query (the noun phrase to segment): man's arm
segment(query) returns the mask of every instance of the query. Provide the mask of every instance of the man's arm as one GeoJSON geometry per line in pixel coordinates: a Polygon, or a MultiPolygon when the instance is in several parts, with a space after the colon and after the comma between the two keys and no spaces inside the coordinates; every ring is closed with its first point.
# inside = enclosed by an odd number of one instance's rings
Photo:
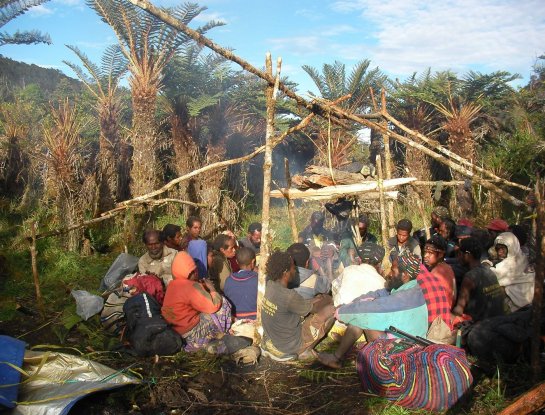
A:
{"type": "Polygon", "coordinates": [[[313,300],[305,300],[301,295],[296,292],[292,290],[291,296],[288,301],[288,310],[293,313],[303,317],[307,315],[312,311],[313,307],[313,300]]]}
{"type": "Polygon", "coordinates": [[[220,309],[222,302],[222,297],[215,289],[213,284],[209,279],[205,279],[203,283],[195,282],[194,281],[193,286],[196,290],[195,294],[191,296],[191,306],[196,310],[201,312],[210,314],[214,313],[220,309]]]}
{"type": "Polygon", "coordinates": [[[146,270],[147,266],[145,259],[144,261],[144,256],[141,256],[138,262],[138,269],[139,273],[144,274],[146,273],[147,269],[146,270]]]}
{"type": "Polygon", "coordinates": [[[464,277],[460,290],[458,297],[457,305],[453,308],[452,313],[456,316],[461,316],[464,312],[465,308],[469,301],[471,293],[475,288],[474,281],[467,277],[464,277]]]}

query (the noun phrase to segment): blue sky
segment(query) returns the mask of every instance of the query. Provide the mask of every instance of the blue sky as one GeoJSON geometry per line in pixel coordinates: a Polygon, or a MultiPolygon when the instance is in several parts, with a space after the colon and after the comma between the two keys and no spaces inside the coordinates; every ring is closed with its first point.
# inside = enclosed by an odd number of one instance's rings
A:
{"type": "MultiPolygon", "coordinates": [[[[265,52],[270,51],[274,58],[283,57],[282,73],[299,84],[299,92],[316,91],[309,77],[300,67],[306,64],[320,69],[324,63],[333,63],[336,59],[350,67],[363,59],[370,59],[372,67],[378,66],[392,77],[403,79],[416,71],[449,69],[462,73],[470,69],[485,73],[497,70],[505,70],[523,75],[523,83],[527,81],[536,58],[545,53],[545,3],[541,0],[444,0],[440,1],[404,0],[279,0],[272,1],[247,0],[206,0],[198,3],[209,8],[195,20],[194,27],[212,19],[225,21],[226,25],[209,31],[208,36],[220,45],[233,48],[236,54],[258,67],[264,66],[265,52]]],[[[67,44],[76,45],[94,61],[98,63],[106,46],[116,42],[115,35],[82,0],[53,0],[33,9],[4,26],[2,30],[11,33],[18,29],[36,29],[50,33],[54,45],[16,46],[0,46],[0,54],[16,60],[59,69],[74,76],[61,60],[78,62],[77,57],[63,45],[67,44]]],[[[180,3],[173,0],[155,0],[154,5],[173,6],[180,3]]]]}

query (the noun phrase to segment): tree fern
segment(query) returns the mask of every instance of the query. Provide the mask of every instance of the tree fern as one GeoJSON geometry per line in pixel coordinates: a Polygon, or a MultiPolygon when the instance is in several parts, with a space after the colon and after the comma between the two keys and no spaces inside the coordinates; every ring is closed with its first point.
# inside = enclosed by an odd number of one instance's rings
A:
{"type": "Polygon", "coordinates": [[[189,114],[193,117],[199,116],[204,109],[211,107],[217,104],[222,94],[219,93],[211,96],[209,95],[201,95],[197,98],[188,100],[188,104],[189,114]]]}
{"type": "MultiPolygon", "coordinates": [[[[0,28],[13,19],[29,10],[32,7],[37,6],[49,0],[0,0],[0,28]]],[[[8,44],[31,44],[42,43],[51,44],[52,42],[49,35],[36,30],[24,31],[17,30],[14,34],[9,34],[5,32],[0,32],[0,46],[8,44]]]]}

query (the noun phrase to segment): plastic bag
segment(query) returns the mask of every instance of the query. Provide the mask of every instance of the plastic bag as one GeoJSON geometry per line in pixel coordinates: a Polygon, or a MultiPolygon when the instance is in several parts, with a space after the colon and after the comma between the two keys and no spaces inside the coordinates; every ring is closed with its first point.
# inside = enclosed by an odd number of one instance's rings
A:
{"type": "Polygon", "coordinates": [[[71,294],[75,298],[77,307],[76,312],[80,317],[86,320],[92,316],[99,313],[102,309],[104,305],[104,301],[102,297],[95,295],[83,290],[72,290],[71,294]]]}
{"type": "Polygon", "coordinates": [[[111,289],[115,288],[121,281],[123,277],[136,271],[138,263],[139,258],[125,253],[121,253],[114,261],[107,272],[103,278],[99,289],[102,290],[111,289]]]}

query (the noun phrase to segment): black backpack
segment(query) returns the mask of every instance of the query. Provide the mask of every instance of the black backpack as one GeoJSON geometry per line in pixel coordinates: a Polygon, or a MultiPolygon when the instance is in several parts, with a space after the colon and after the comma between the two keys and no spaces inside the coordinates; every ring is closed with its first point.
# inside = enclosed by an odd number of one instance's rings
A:
{"type": "Polygon", "coordinates": [[[132,347],[139,356],[170,355],[177,353],[182,347],[184,342],[181,336],[171,328],[161,314],[161,307],[153,297],[146,293],[141,293],[128,299],[122,307],[126,317],[126,329],[127,337],[132,347]]]}

